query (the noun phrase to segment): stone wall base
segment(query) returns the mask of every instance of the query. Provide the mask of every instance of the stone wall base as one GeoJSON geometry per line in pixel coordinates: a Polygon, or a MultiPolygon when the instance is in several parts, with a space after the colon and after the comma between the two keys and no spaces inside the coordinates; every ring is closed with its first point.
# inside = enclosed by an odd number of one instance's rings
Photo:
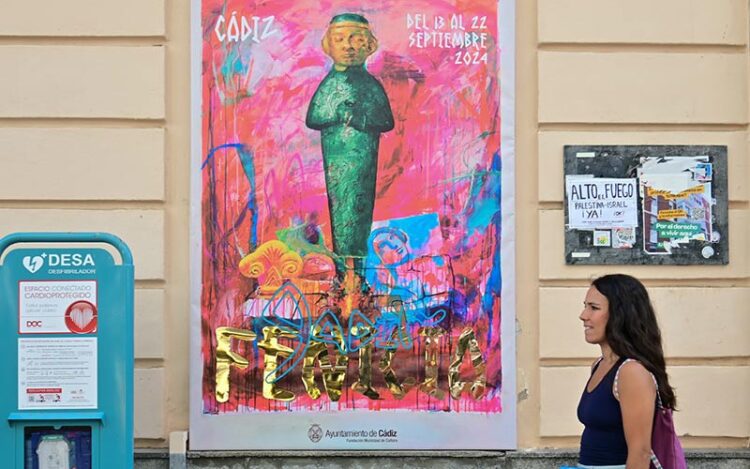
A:
{"type": "MultiPolygon", "coordinates": [[[[399,469],[403,468],[470,469],[482,468],[511,469],[556,469],[563,465],[575,466],[577,455],[576,451],[562,450],[533,449],[506,453],[494,452],[461,451],[448,453],[428,451],[388,452],[312,452],[290,451],[268,452],[208,451],[188,451],[186,462],[188,469],[244,469],[248,468],[269,469],[283,468],[296,469],[314,469],[321,468],[344,469],[352,468],[363,469],[399,469]]],[[[724,450],[688,450],[688,468],[693,469],[750,469],[750,449],[724,450]]],[[[136,450],[135,469],[169,469],[169,453],[165,450],[136,450]]]]}

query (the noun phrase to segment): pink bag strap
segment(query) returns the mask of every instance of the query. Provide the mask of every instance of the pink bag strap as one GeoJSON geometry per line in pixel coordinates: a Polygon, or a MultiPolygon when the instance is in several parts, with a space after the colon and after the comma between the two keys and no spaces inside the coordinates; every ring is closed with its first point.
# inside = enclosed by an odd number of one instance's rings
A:
{"type": "Polygon", "coordinates": [[[652,450],[651,453],[650,460],[653,465],[655,469],[664,469],[660,462],[658,458],[652,450]]]}

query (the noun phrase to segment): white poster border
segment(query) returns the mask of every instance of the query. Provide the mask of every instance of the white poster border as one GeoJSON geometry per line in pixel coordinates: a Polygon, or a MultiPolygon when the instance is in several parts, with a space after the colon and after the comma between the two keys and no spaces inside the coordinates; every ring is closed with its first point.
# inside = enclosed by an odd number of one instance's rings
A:
{"type": "Polygon", "coordinates": [[[357,414],[356,428],[395,430],[398,434],[397,443],[381,443],[374,447],[372,443],[349,443],[344,447],[339,443],[328,444],[325,438],[315,443],[307,434],[314,425],[324,428],[342,428],[341,414],[336,412],[300,413],[292,418],[287,414],[281,420],[278,413],[268,414],[206,415],[202,413],[201,300],[201,255],[200,200],[201,182],[199,169],[201,162],[201,63],[202,57],[201,0],[191,0],[191,143],[190,176],[191,180],[190,229],[190,403],[190,449],[195,450],[358,450],[380,451],[401,450],[497,450],[517,448],[515,308],[515,86],[515,53],[516,9],[515,0],[498,0],[500,43],[502,202],[501,262],[502,284],[501,302],[503,387],[501,396],[504,410],[498,414],[451,414],[449,430],[436,434],[435,429],[446,425],[446,416],[440,413],[401,411],[386,411],[357,414]],[[492,439],[479,443],[475,435],[492,435],[492,439]],[[472,432],[461,432],[459,428],[471,428],[472,432]],[[426,442],[425,435],[432,435],[426,442]],[[275,434],[280,438],[268,437],[275,434]]]}

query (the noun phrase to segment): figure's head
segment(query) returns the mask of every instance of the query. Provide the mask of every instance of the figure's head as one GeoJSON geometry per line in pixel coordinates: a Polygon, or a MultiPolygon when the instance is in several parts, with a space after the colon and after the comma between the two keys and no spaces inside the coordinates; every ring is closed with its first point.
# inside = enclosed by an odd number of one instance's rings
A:
{"type": "Polygon", "coordinates": [[[363,16],[350,13],[346,13],[333,17],[323,38],[322,45],[324,52],[333,59],[335,67],[339,70],[344,70],[348,67],[363,65],[368,57],[377,50],[378,44],[369,27],[369,22],[363,16]]]}
{"type": "Polygon", "coordinates": [[[372,233],[372,241],[373,251],[385,266],[394,266],[402,264],[408,260],[409,256],[408,241],[408,237],[402,230],[391,228],[382,228],[372,233]]]}

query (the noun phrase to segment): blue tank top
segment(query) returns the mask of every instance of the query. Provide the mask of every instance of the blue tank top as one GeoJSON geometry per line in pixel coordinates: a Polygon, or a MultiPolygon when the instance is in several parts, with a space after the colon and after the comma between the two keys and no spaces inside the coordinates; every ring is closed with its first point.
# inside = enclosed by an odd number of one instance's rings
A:
{"type": "MultiPolygon", "coordinates": [[[[579,463],[585,465],[622,465],[626,463],[627,457],[627,446],[625,438],[620,404],[614,396],[612,390],[615,377],[617,370],[626,358],[620,358],[591,393],[587,391],[589,381],[584,388],[577,410],[578,419],[585,427],[581,439],[579,463]]],[[[597,362],[592,371],[592,376],[600,364],[597,362]]]]}

